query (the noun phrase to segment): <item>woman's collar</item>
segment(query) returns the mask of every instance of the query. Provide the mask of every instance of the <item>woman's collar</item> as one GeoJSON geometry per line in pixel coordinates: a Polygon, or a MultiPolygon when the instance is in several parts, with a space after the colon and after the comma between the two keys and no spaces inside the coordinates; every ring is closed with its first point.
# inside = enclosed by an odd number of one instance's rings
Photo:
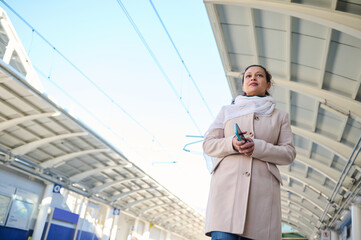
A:
{"type": "Polygon", "coordinates": [[[244,96],[249,97],[266,97],[267,95],[260,96],[256,95],[249,95],[245,94],[244,96]]]}

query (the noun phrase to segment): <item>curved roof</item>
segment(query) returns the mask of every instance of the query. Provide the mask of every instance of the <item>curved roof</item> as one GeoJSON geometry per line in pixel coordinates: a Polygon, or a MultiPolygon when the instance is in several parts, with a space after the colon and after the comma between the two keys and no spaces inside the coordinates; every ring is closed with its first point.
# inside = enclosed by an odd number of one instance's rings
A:
{"type": "Polygon", "coordinates": [[[310,238],[318,238],[320,230],[325,228],[339,230],[341,226],[350,217],[349,206],[352,202],[360,202],[360,194],[361,158],[358,154],[360,150],[361,122],[361,1],[342,1],[332,0],[314,1],[310,0],[274,1],[229,0],[222,1],[204,0],[231,91],[234,97],[241,93],[241,77],[245,67],[254,64],[262,64],[272,73],[274,82],[271,92],[277,107],[289,113],[298,156],[292,165],[280,167],[283,183],[281,190],[282,204],[282,221],[296,229],[302,234],[310,238]]]}
{"type": "Polygon", "coordinates": [[[0,163],[46,181],[60,184],[69,189],[95,200],[119,209],[129,215],[151,222],[162,227],[187,239],[204,239],[204,217],[170,192],[130,161],[117,149],[90,129],[83,123],[73,117],[65,110],[60,108],[46,96],[40,92],[42,88],[34,70],[5,12],[1,11],[0,28],[0,163]]]}

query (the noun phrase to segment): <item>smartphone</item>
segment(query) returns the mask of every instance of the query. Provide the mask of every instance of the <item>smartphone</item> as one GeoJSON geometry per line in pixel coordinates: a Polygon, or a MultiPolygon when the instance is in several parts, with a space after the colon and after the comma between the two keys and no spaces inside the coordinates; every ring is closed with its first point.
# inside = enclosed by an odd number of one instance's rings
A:
{"type": "Polygon", "coordinates": [[[243,134],[237,123],[235,123],[235,133],[237,137],[238,140],[240,141],[244,140],[242,141],[248,142],[244,135],[243,134]]]}

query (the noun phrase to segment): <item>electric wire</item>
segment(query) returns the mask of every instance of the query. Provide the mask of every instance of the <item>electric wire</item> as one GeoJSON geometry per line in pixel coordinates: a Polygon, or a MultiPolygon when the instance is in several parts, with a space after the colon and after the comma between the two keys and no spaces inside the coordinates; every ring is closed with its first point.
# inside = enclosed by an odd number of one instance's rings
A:
{"type": "Polygon", "coordinates": [[[28,52],[27,53],[29,57],[30,55],[30,53],[32,48],[34,37],[34,31],[32,30],[31,40],[28,48],[28,52]]]}
{"type": "Polygon", "coordinates": [[[19,14],[8,4],[3,0],[0,0],[10,11],[14,14],[25,24],[32,30],[33,34],[35,33],[36,34],[47,44],[57,53],[69,64],[78,72],[88,81],[101,93],[113,104],[119,109],[128,117],[152,137],[153,140],[157,142],[161,145],[160,143],[154,135],[145,127],[137,120],[130,114],[119,104],[102,89],[79,68],[72,62],[61,52],[53,45],[41,34],[29,23],[19,14]]]}
{"type": "Polygon", "coordinates": [[[128,20],[131,24],[133,28],[136,32],[138,36],[149,53],[164,77],[171,88],[173,92],[181,103],[183,107],[186,111],[188,115],[200,134],[202,134],[202,132],[199,127],[195,121],[188,108],[185,104],[182,98],[178,93],[173,84],[170,80],[168,76],[165,72],[162,66],[152,50],[146,41],[139,29],[135,23],[127,10],[123,4],[121,0],[117,0],[118,3],[121,8],[126,16],[128,20]]]}
{"type": "MultiPolygon", "coordinates": [[[[80,107],[88,114],[92,117],[104,127],[113,134],[126,144],[127,144],[125,139],[124,139],[114,130],[102,121],[97,115],[93,113],[86,107],[82,104],[65,90],[61,87],[54,81],[52,80],[51,76],[51,72],[49,72],[48,76],[38,68],[35,65],[34,68],[40,75],[46,79],[60,91],[76,104],[80,107]]],[[[173,163],[177,163],[177,161],[166,161],[162,162],[158,161],[157,163],[168,163],[166,164],[173,163]]],[[[120,150],[119,148],[120,152],[122,152],[121,148],[120,150]]],[[[161,147],[163,146],[159,143],[161,147]]],[[[87,124],[85,123],[83,122],[83,124],[87,124]]],[[[154,165],[153,163],[152,161],[152,165],[154,165]]]]}
{"type": "MultiPolygon", "coordinates": [[[[40,69],[35,66],[34,65],[35,70],[43,77],[46,79],[53,85],[61,92],[65,95],[84,110],[85,112],[91,116],[107,129],[121,139],[123,138],[116,132],[102,121],[102,120],[98,118],[96,114],[93,113],[89,110],[83,105],[78,101],[71,95],[62,88],[54,81],[52,80],[50,75],[46,76],[47,75],[40,70],[40,69]]],[[[85,124],[84,121],[83,124],[85,124]]]]}
{"type": "MultiPolygon", "coordinates": [[[[88,81],[101,93],[112,103],[134,122],[152,137],[153,141],[157,142],[162,148],[162,145],[153,134],[138,121],[132,116],[122,107],[115,101],[101,88],[80,69],[52,44],[41,34],[28,22],[19,14],[8,4],[4,0],[0,0],[6,7],[26,25],[30,28],[32,32],[32,36],[30,44],[31,47],[33,43],[34,34],[38,35],[44,42],[52,48],[52,50],[58,54],[88,81]]],[[[178,93],[163,69],[155,55],[152,51],[137,27],[131,17],[122,3],[118,1],[119,4],[122,8],[131,24],[138,34],[143,43],[146,47],[150,54],[165,78],[180,101],[185,109],[188,115],[199,132],[202,133],[200,129],[194,119],[189,110],[186,106],[182,98],[178,93]]],[[[114,130],[110,128],[106,125],[97,117],[73,97],[53,81],[50,77],[52,71],[54,60],[54,54],[53,56],[52,63],[49,70],[49,75],[46,77],[44,73],[38,68],[34,67],[44,77],[58,89],[62,92],[85,111],[110,131],[114,134],[121,138],[114,130]]],[[[29,55],[31,50],[29,48],[28,55],[29,55]]]]}
{"type": "Polygon", "coordinates": [[[174,42],[167,29],[155,6],[152,1],[153,0],[149,0],[150,3],[162,26],[168,37],[172,45],[183,65],[188,75],[197,91],[205,105],[208,111],[213,118],[215,118],[215,117],[210,108],[204,97],[199,88],[193,77],[185,63],[185,62],[180,53],[174,42]]]}

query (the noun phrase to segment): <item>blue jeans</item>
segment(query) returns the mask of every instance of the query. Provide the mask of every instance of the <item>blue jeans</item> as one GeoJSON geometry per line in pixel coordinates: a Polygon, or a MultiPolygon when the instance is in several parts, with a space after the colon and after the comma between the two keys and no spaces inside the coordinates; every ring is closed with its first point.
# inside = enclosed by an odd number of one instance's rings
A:
{"type": "Polygon", "coordinates": [[[213,231],[211,234],[212,240],[251,240],[251,239],[239,236],[235,234],[223,232],[217,231],[213,231]]]}

